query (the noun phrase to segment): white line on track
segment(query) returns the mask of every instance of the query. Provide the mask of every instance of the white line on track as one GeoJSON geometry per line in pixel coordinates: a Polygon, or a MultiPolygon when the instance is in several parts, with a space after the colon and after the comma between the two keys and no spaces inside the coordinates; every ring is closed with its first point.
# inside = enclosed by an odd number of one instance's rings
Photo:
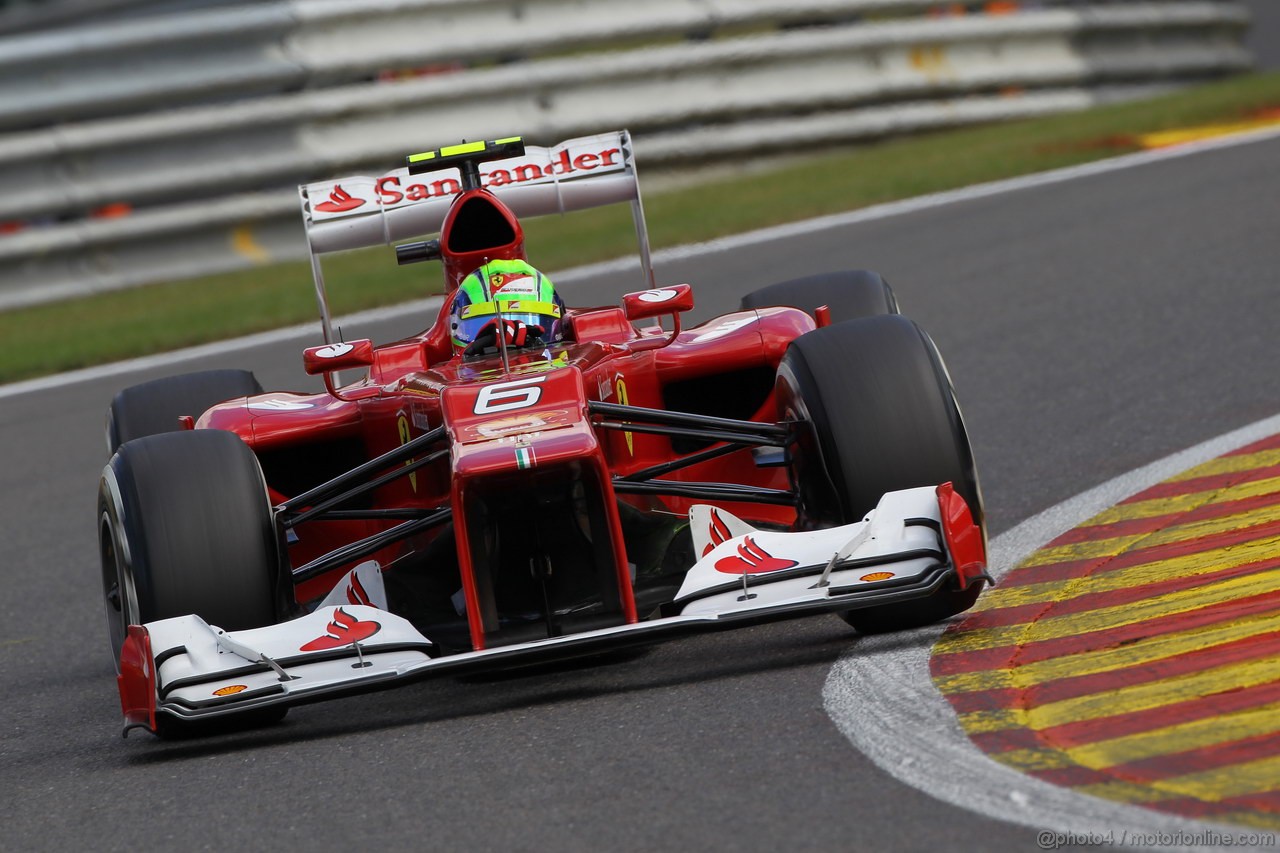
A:
{"type": "MultiPolygon", "coordinates": [[[[1280,137],[1280,128],[1269,128],[1150,151],[1140,152],[1090,163],[872,206],[862,209],[759,230],[706,242],[670,248],[653,254],[655,265],[728,251],[948,205],[1145,165],[1200,153],[1280,137]]],[[[311,338],[319,343],[316,322],[160,354],[0,386],[0,399],[76,384],[292,340],[311,338]]],[[[554,280],[566,283],[639,268],[638,258],[629,257],[596,264],[586,265],[553,274],[554,280]]],[[[407,312],[427,312],[439,304],[436,298],[374,310],[342,318],[338,322],[351,325],[401,317],[407,312]]]]}
{"type": "MultiPolygon", "coordinates": [[[[1044,831],[1099,836],[1111,832],[1118,841],[1122,833],[1191,838],[1211,827],[1215,832],[1243,837],[1253,830],[1186,819],[1081,794],[1030,777],[988,758],[963,732],[948,700],[935,688],[928,670],[931,651],[944,626],[936,625],[908,633],[860,638],[832,669],[823,691],[827,713],[850,741],[890,775],[945,802],[1001,820],[1015,822],[1044,831]]],[[[1061,534],[1120,501],[1189,468],[1280,432],[1279,414],[1187,449],[1118,477],[1036,515],[991,541],[992,575],[998,580],[1021,560],[1061,534]]],[[[1205,844],[1175,842],[1163,849],[1205,849],[1205,844]]]]}

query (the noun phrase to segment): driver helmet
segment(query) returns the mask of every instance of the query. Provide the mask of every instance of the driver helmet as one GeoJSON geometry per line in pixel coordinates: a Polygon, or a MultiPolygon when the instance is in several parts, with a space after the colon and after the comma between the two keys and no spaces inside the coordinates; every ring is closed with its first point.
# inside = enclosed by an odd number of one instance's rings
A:
{"type": "Polygon", "coordinates": [[[451,309],[450,327],[454,347],[468,354],[478,353],[488,346],[496,347],[500,315],[508,346],[522,347],[543,346],[561,339],[561,321],[565,306],[549,278],[525,261],[517,260],[491,260],[465,277],[460,284],[451,309]]]}

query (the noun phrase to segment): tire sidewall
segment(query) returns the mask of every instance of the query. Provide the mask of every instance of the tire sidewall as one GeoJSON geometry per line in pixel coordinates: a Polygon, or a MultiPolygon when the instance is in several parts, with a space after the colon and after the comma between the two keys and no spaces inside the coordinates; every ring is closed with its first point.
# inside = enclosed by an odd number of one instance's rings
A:
{"type": "Polygon", "coordinates": [[[841,494],[844,487],[838,463],[830,437],[826,432],[828,420],[824,403],[818,395],[805,393],[804,389],[814,387],[815,383],[806,363],[801,360],[784,358],[779,365],[775,389],[780,421],[797,424],[796,441],[791,450],[791,464],[788,468],[792,488],[799,494],[797,529],[816,529],[846,523],[841,494]]]}
{"type": "Polygon", "coordinates": [[[118,674],[120,654],[128,625],[142,623],[133,570],[133,552],[128,538],[122,534],[127,520],[134,510],[127,508],[113,465],[108,465],[104,470],[100,483],[98,505],[98,531],[103,590],[103,602],[106,613],[109,640],[115,666],[118,674]],[[115,607],[107,597],[114,588],[120,605],[115,607]]]}

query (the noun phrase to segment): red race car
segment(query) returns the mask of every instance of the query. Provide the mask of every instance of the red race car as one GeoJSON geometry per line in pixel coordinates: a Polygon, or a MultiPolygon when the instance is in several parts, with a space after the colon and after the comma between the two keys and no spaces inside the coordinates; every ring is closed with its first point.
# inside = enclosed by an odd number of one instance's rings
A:
{"type": "Polygon", "coordinates": [[[107,412],[109,459],[101,480],[98,510],[103,589],[126,726],[162,733],[198,730],[221,718],[257,723],[282,716],[289,706],[433,675],[581,655],[703,631],[833,611],[862,632],[894,630],[940,620],[971,607],[987,577],[982,502],[969,442],[943,362],[928,337],[901,313],[881,276],[864,271],[821,274],[773,285],[743,297],[741,310],[685,330],[680,317],[695,304],[689,284],[655,286],[629,135],[617,131],[537,149],[516,138],[459,145],[411,156],[406,167],[379,177],[354,177],[300,188],[326,342],[303,352],[306,371],[325,377],[326,394],[266,393],[247,371],[207,371],[153,381],[120,391],[107,412]],[[415,337],[385,345],[333,339],[319,256],[437,233],[438,239],[395,246],[400,262],[440,260],[447,293],[433,326],[415,337]],[[571,308],[527,258],[519,218],[616,202],[632,203],[645,281],[618,306],[571,308]],[[359,369],[362,379],[341,385],[339,374],[359,369]]]}

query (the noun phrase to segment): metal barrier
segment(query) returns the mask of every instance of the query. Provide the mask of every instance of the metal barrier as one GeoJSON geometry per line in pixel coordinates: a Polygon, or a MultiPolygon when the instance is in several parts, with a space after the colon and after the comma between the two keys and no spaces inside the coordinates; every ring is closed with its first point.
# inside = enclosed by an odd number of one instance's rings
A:
{"type": "Polygon", "coordinates": [[[7,40],[0,48],[0,130],[112,114],[140,108],[186,104],[199,99],[324,87],[367,79],[388,68],[532,58],[577,47],[604,47],[636,39],[704,35],[729,26],[847,21],[869,13],[917,12],[937,3],[924,0],[648,0],[644,3],[583,2],[576,0],[375,0],[279,0],[227,9],[221,8],[7,40]]]}
{"type": "Polygon", "coordinates": [[[356,7],[344,0],[296,0],[150,19],[131,27],[0,40],[0,113],[0,123],[58,122],[0,136],[0,221],[49,219],[0,238],[1,308],[305,255],[294,187],[298,182],[364,168],[380,172],[406,152],[458,139],[522,133],[538,143],[614,126],[630,126],[643,166],[761,152],[812,142],[832,143],[920,129],[1069,109],[1249,67],[1242,40],[1248,13],[1239,3],[1183,0],[1078,4],[995,15],[927,16],[921,0],[653,0],[642,5],[576,0],[368,0],[356,7]],[[33,69],[56,67],[77,49],[81,84],[37,90],[29,81],[33,69]],[[128,115],[127,110],[197,96],[216,100],[204,105],[128,115]],[[389,81],[375,79],[380,71],[412,66],[433,73],[389,81]],[[131,214],[106,220],[85,215],[112,205],[131,214]],[[129,50],[138,59],[115,74],[106,70],[129,50]],[[90,110],[115,113],[115,117],[65,121],[90,110]]]}
{"type": "Polygon", "coordinates": [[[109,14],[131,9],[156,0],[0,0],[0,33],[11,33],[40,30],[73,22],[83,22],[98,14],[109,14]]]}

